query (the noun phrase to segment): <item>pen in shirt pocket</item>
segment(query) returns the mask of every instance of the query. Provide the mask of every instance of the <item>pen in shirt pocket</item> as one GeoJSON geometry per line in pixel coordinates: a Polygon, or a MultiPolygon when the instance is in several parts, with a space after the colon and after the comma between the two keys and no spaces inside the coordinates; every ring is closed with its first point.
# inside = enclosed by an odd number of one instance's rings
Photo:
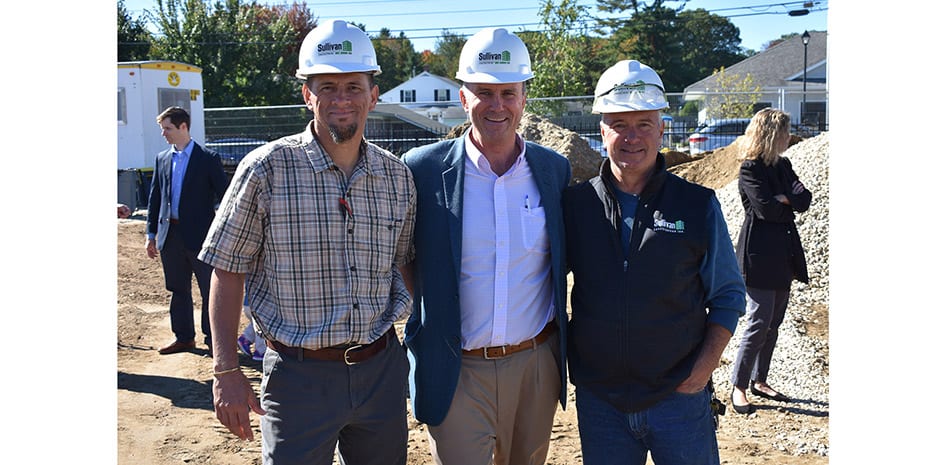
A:
{"type": "Polygon", "coordinates": [[[530,204],[529,197],[530,196],[526,195],[524,201],[524,209],[525,207],[526,211],[530,211],[531,209],[530,204]]]}

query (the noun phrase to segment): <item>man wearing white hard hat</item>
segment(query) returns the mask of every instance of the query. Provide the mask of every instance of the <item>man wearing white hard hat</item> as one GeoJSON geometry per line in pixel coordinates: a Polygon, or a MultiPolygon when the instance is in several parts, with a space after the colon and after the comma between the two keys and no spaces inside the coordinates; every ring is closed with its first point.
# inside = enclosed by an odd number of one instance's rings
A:
{"type": "Polygon", "coordinates": [[[211,287],[210,320],[215,333],[213,398],[217,419],[240,439],[253,439],[249,410],[261,415],[261,454],[265,465],[306,464],[331,465],[337,448],[344,464],[405,465],[407,450],[406,398],[408,361],[393,324],[411,312],[410,279],[400,268],[412,260],[415,192],[410,170],[396,157],[362,138],[367,116],[377,103],[378,91],[372,77],[380,71],[371,41],[361,30],[340,20],[323,22],[307,35],[301,47],[297,77],[304,80],[302,93],[313,118],[303,132],[273,141],[249,153],[238,167],[199,257],[216,268],[211,287]],[[235,340],[245,288],[254,326],[266,342],[259,399],[240,368],[235,340]]]}
{"type": "Polygon", "coordinates": [[[411,394],[414,417],[427,424],[434,462],[447,465],[543,464],[547,456],[554,414],[560,400],[564,406],[566,387],[565,340],[567,323],[561,192],[571,179],[571,168],[566,158],[547,148],[524,140],[516,133],[526,104],[526,81],[533,77],[528,51],[520,38],[502,28],[486,28],[469,38],[461,53],[456,78],[464,83],[458,94],[472,125],[462,137],[413,149],[402,157],[414,174],[418,197],[415,242],[415,307],[404,331],[411,365],[411,394]]]}
{"type": "Polygon", "coordinates": [[[720,205],[713,191],[667,172],[665,158],[659,151],[664,129],[661,111],[669,107],[659,75],[652,69],[636,60],[624,60],[604,71],[596,87],[593,113],[601,113],[600,130],[608,156],[602,163],[599,175],[565,191],[564,206],[568,266],[573,274],[569,352],[569,368],[575,389],[584,465],[617,464],[644,465],[649,454],[656,465],[719,465],[711,377],[745,307],[744,287],[720,205]]]}

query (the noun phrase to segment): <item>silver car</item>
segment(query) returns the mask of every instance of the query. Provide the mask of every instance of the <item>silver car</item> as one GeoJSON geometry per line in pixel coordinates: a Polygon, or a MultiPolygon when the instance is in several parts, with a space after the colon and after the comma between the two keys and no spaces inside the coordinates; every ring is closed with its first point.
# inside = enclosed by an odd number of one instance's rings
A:
{"type": "Polygon", "coordinates": [[[744,134],[746,128],[750,121],[750,118],[734,118],[732,119],[722,119],[709,121],[699,126],[696,130],[689,138],[689,142],[690,154],[694,155],[716,150],[717,149],[729,145],[738,137],[744,134]]]}

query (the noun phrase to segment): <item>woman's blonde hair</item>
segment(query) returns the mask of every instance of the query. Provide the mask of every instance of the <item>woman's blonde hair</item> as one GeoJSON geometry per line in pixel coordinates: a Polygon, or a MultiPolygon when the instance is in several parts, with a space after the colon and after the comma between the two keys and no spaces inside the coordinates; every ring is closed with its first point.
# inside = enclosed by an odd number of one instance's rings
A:
{"type": "Polygon", "coordinates": [[[775,164],[779,155],[783,152],[777,142],[780,133],[789,135],[790,123],[790,117],[788,113],[775,108],[764,108],[757,112],[752,118],[745,131],[743,148],[740,158],[744,160],[751,160],[762,159],[766,164],[771,165],[775,164]]]}

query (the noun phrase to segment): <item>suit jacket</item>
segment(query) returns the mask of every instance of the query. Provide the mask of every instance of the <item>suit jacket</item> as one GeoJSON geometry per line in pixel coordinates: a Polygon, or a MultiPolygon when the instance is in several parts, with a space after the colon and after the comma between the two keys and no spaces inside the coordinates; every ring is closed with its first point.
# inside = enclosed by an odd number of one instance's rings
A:
{"type": "Polygon", "coordinates": [[[807,212],[812,200],[812,193],[806,188],[799,194],[792,193],[792,183],[799,179],[793,170],[789,159],[781,156],[775,166],[768,166],[761,160],[747,160],[742,163],[739,173],[739,189],[745,214],[739,234],[736,252],[738,263],[747,286],[764,289],[788,289],[793,279],[808,283],[807,264],[798,229],[795,224],[795,212],[807,212]],[[779,194],[787,195],[790,205],[778,202],[772,197],[779,194]]]}
{"type": "MultiPolygon", "coordinates": [[[[198,252],[201,248],[215,214],[215,207],[220,201],[228,186],[229,179],[222,167],[220,155],[213,151],[204,149],[195,142],[183,179],[179,204],[179,229],[182,235],[186,248],[198,252]]],[[[170,225],[171,203],[172,147],[157,155],[151,186],[148,208],[147,232],[155,234],[157,249],[162,251],[170,225]]]]}
{"type": "MultiPolygon", "coordinates": [[[[461,363],[461,333],[459,295],[462,225],[465,149],[464,138],[460,137],[413,149],[402,157],[412,171],[418,195],[415,234],[416,257],[414,309],[405,328],[405,341],[410,361],[410,389],[414,415],[418,420],[431,425],[439,425],[447,414],[457,386],[461,363]]],[[[567,285],[564,250],[564,228],[561,207],[561,193],[571,179],[571,168],[566,158],[534,143],[526,142],[526,158],[541,196],[549,235],[555,318],[559,328],[560,356],[556,358],[561,379],[560,403],[565,406],[567,382],[566,362],[567,318],[567,285]]]]}

